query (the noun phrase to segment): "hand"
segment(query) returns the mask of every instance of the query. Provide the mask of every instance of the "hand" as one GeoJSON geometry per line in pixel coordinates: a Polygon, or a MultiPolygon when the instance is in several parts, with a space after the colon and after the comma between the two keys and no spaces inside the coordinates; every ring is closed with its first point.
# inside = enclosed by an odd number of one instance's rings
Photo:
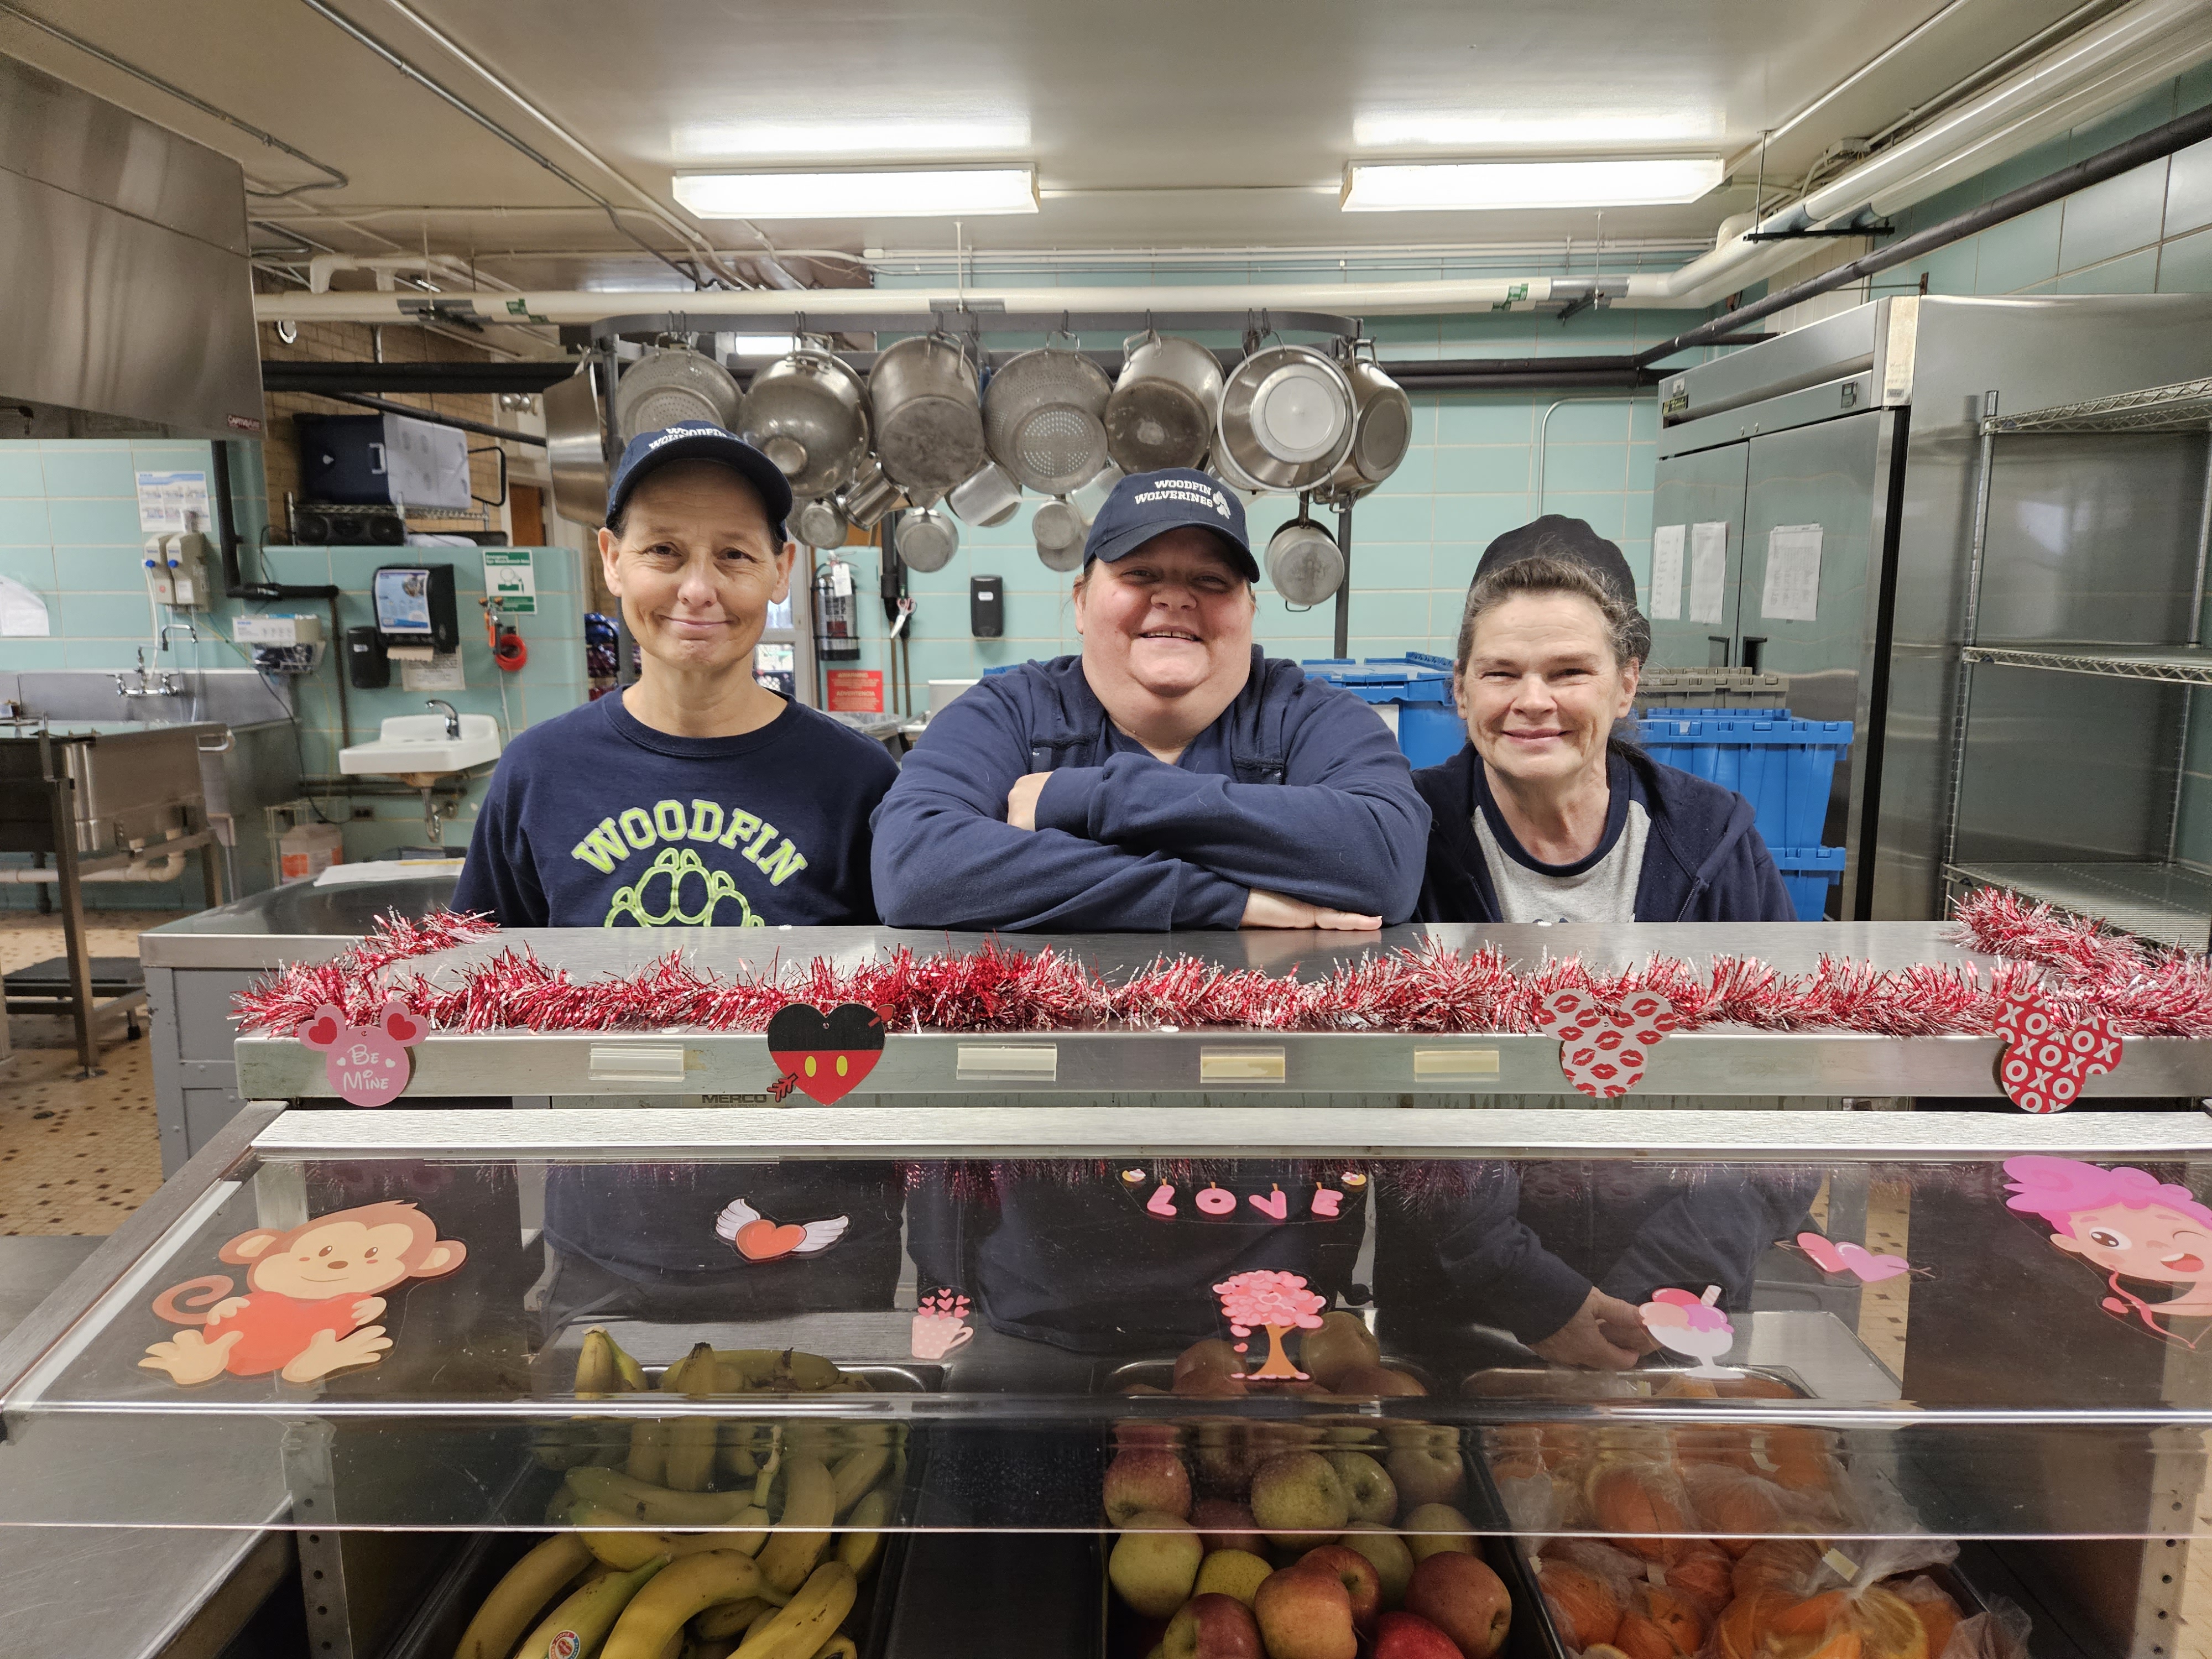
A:
{"type": "Polygon", "coordinates": [[[1262,890],[1251,890],[1239,926],[1255,928],[1313,929],[1354,932],[1380,930],[1381,917],[1328,908],[1262,890]]]}
{"type": "Polygon", "coordinates": [[[1048,772],[1039,772],[1023,775],[1018,780],[1008,793],[1006,821],[1012,827],[1033,831],[1036,828],[1035,817],[1036,805],[1043,787],[1052,774],[1048,772]]]}
{"type": "Polygon", "coordinates": [[[1537,1354],[1553,1364],[1615,1370],[1630,1369],[1641,1355],[1654,1351],[1656,1344],[1644,1327],[1635,1307],[1593,1287],[1575,1315],[1553,1334],[1528,1345],[1537,1354]]]}

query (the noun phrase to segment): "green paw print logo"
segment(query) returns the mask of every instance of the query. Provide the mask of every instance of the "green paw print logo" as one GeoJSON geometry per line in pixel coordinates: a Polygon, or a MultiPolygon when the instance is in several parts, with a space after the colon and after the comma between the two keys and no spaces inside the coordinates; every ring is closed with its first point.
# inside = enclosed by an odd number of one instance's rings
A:
{"type": "Polygon", "coordinates": [[[625,919],[641,927],[656,927],[676,924],[692,926],[715,925],[716,907],[726,900],[738,906],[738,916],[718,925],[757,927],[765,927],[726,871],[709,869],[691,848],[665,848],[635,884],[620,888],[614,894],[603,926],[617,927],[625,919]],[[702,903],[696,912],[684,908],[684,883],[691,876],[699,878],[702,903]],[[656,913],[648,908],[650,887],[660,877],[667,880],[665,908],[656,913]]]}

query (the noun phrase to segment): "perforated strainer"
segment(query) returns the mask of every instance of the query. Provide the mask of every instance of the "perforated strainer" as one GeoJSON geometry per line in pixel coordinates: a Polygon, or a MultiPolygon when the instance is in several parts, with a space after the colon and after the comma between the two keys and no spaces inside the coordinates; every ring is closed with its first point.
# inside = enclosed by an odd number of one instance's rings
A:
{"type": "Polygon", "coordinates": [[[1108,454],[1103,415],[1112,387],[1103,371],[1073,349],[1046,347],[1018,355],[994,373],[984,394],[985,438],[994,457],[1025,488],[1048,495],[1064,495],[1086,483],[1107,465],[1108,454]]]}
{"type": "Polygon", "coordinates": [[[718,362],[689,348],[656,348],[621,373],[616,389],[616,421],[623,441],[686,421],[706,421],[729,429],[737,420],[741,398],[735,380],[718,362]]]}

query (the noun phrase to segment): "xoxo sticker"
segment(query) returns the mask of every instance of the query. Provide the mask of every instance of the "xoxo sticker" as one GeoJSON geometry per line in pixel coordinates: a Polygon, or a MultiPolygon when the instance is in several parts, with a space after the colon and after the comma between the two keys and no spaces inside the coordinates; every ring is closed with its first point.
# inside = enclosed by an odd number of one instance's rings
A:
{"type": "Polygon", "coordinates": [[[2058,1013],[2035,994],[2016,993],[2007,999],[1994,1024],[2007,1042],[1997,1064],[1997,1078],[2007,1096],[2023,1110],[2041,1115],[2061,1110],[2073,1103],[2088,1077],[2111,1072],[2120,1063],[2123,1039],[2103,1016],[2092,1015],[2070,1019],[2058,1013]]]}

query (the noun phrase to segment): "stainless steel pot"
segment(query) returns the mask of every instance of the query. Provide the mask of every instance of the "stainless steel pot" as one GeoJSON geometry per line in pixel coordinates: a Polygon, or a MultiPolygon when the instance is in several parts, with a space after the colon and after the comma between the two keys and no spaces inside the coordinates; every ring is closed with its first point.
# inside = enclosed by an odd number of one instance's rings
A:
{"type": "Polygon", "coordinates": [[[1216,453],[1267,489],[1296,492],[1316,488],[1330,477],[1351,447],[1356,408],[1352,386],[1343,369],[1322,353],[1304,346],[1279,344],[1253,353],[1226,376],[1216,433],[1216,453]]]}
{"type": "Polygon", "coordinates": [[[580,525],[595,526],[602,521],[606,504],[609,477],[602,429],[599,384],[602,371],[598,362],[587,362],[573,376],[545,390],[543,406],[554,505],[559,515],[580,525]]]}
{"type": "Polygon", "coordinates": [[[993,455],[1024,487],[1048,495],[1066,495],[1094,477],[1109,462],[1103,416],[1113,387],[1103,372],[1078,351],[1048,346],[1019,354],[994,372],[984,395],[985,436],[993,455]]]}
{"type": "Polygon", "coordinates": [[[904,504],[906,498],[896,484],[885,477],[874,457],[865,458],[854,481],[842,496],[843,509],[850,523],[863,531],[872,531],[890,511],[904,504]]]}
{"type": "Polygon", "coordinates": [[[1148,331],[1126,339],[1124,368],[1108,401],[1104,419],[1109,454],[1124,472],[1201,466],[1212,445],[1224,386],[1222,370],[1212,352],[1193,340],[1148,331]]]}
{"type": "Polygon", "coordinates": [[[1033,518],[1032,533],[1038,556],[1047,568],[1058,572],[1071,572],[1081,568],[1090,526],[1079,508],[1063,496],[1040,504],[1033,518]]]}
{"type": "Polygon", "coordinates": [[[878,454],[884,475],[912,492],[940,495],[971,475],[988,459],[976,374],[960,346],[942,335],[916,336],[894,343],[879,356],[868,377],[878,454]]]}
{"type": "Polygon", "coordinates": [[[994,462],[988,462],[950,491],[945,500],[952,513],[966,523],[981,527],[994,527],[1008,521],[1018,509],[1023,494],[1021,487],[1006,470],[994,462]]]}
{"type": "Polygon", "coordinates": [[[931,506],[908,511],[898,520],[895,534],[895,550],[900,561],[913,570],[927,574],[939,570],[951,562],[959,545],[958,525],[949,514],[931,506]]]}
{"type": "Polygon", "coordinates": [[[735,429],[742,398],[736,383],[726,369],[705,355],[685,347],[655,348],[621,372],[616,384],[614,410],[617,432],[625,444],[640,435],[687,421],[704,421],[727,429],[735,429]]]}
{"type": "Polygon", "coordinates": [[[868,439],[866,385],[854,369],[827,351],[801,348],[760,369],[744,398],[739,418],[741,434],[774,460],[801,498],[830,496],[848,482],[866,452],[868,439]]]}
{"type": "Polygon", "coordinates": [[[1395,472],[1409,447],[1412,428],[1412,407],[1407,392],[1373,361],[1371,343],[1363,341],[1355,345],[1355,356],[1344,366],[1355,398],[1354,431],[1349,451],[1316,496],[1331,502],[1351,501],[1370,491],[1395,472]],[[1362,346],[1369,355],[1357,355],[1362,346]]]}
{"type": "Polygon", "coordinates": [[[1302,517],[1282,526],[1269,540],[1263,565],[1271,585],[1287,603],[1304,606],[1317,605],[1333,597],[1342,585],[1346,564],[1336,539],[1317,524],[1302,517]]]}
{"type": "Polygon", "coordinates": [[[816,549],[828,549],[843,545],[847,539],[848,521],[844,506],[833,496],[800,501],[795,506],[787,525],[793,539],[816,549]]]}

